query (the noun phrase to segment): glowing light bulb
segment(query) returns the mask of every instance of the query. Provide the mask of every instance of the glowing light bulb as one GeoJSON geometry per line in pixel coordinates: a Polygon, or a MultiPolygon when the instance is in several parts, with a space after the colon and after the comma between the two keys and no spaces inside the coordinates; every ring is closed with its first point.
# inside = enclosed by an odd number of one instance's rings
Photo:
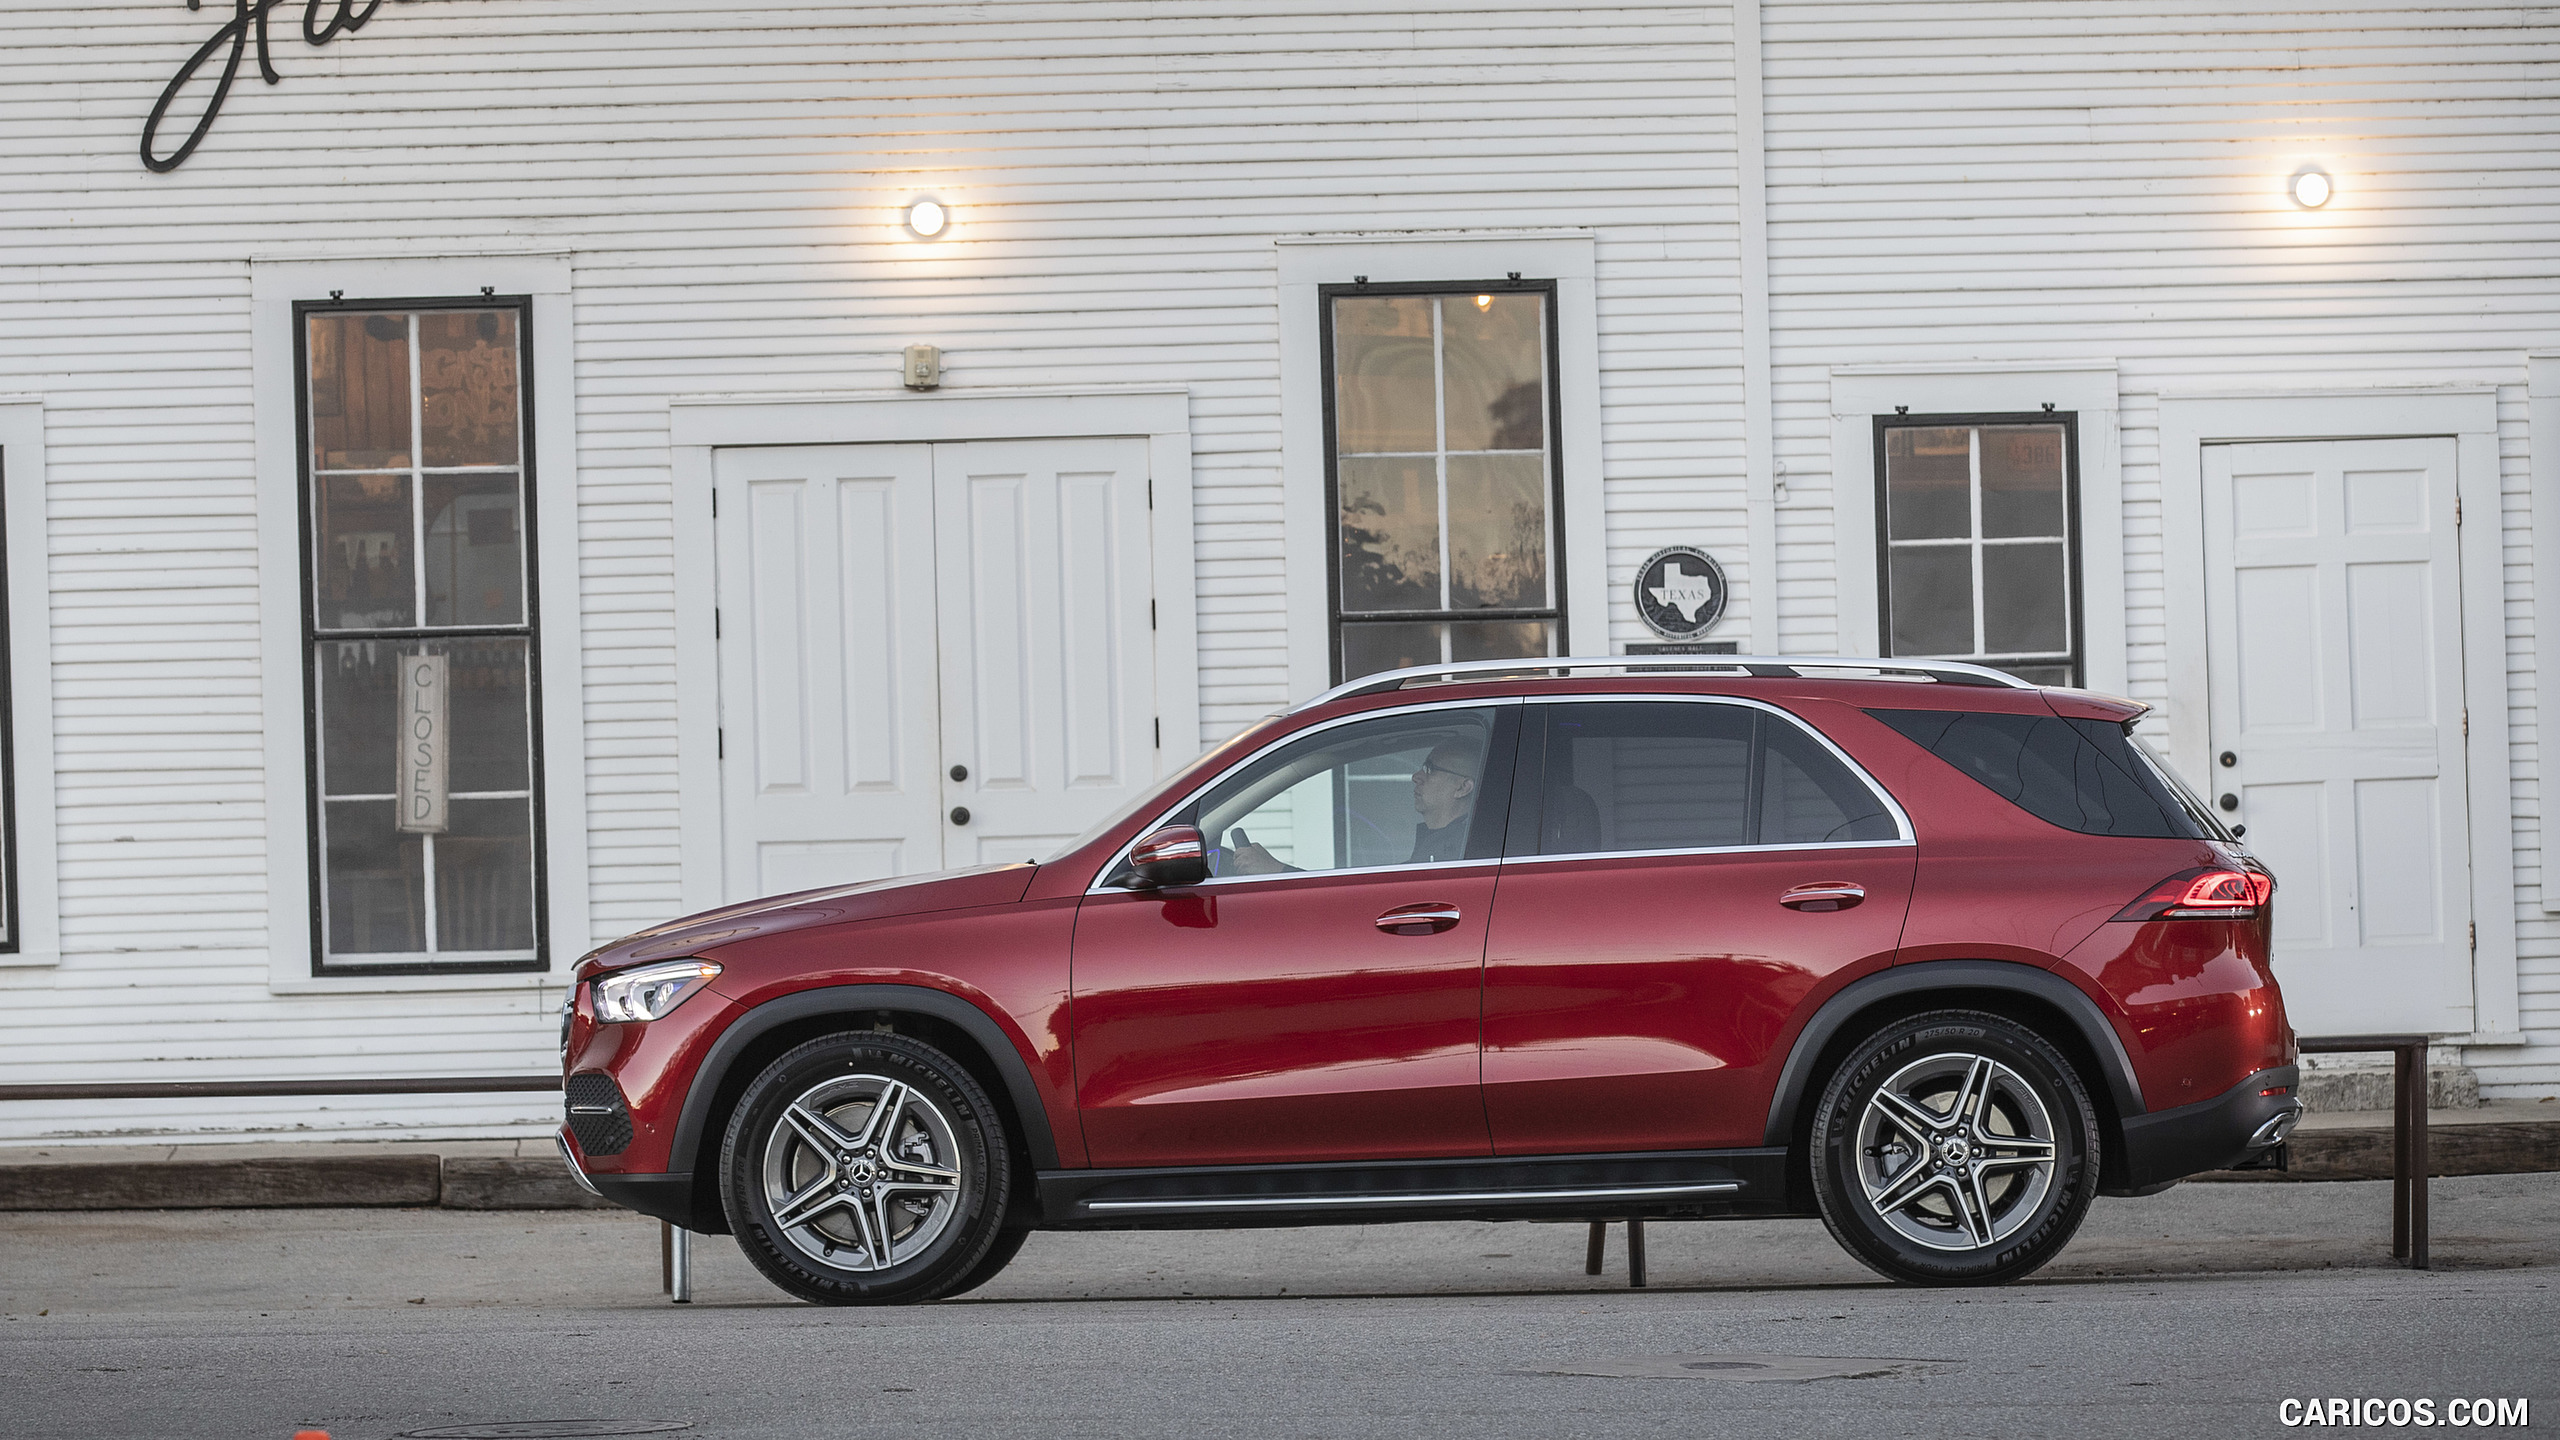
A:
{"type": "Polygon", "coordinates": [[[1481,311],[1488,311],[1493,299],[1489,294],[1479,294],[1474,299],[1475,306],[1481,311]]]}
{"type": "Polygon", "coordinates": [[[921,238],[934,238],[945,230],[949,222],[949,211],[939,202],[928,197],[912,201],[906,212],[906,223],[911,232],[921,238]]]}
{"type": "Polygon", "coordinates": [[[2304,208],[2321,208],[2333,195],[2333,182],[2325,172],[2315,168],[2304,170],[2292,178],[2291,195],[2295,202],[2304,208]]]}

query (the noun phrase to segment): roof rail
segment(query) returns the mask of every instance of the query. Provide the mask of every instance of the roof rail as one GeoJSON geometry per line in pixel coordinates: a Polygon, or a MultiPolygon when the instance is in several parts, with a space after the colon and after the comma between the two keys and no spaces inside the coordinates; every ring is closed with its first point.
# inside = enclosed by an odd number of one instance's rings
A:
{"type": "Polygon", "coordinates": [[[1582,672],[1611,671],[1634,674],[1745,672],[1752,676],[1814,678],[1862,678],[1819,672],[1866,671],[1882,676],[1924,678],[1937,683],[2032,690],[2038,686],[1996,669],[1958,662],[1867,657],[1712,655],[1675,657],[1642,655],[1479,660],[1416,666],[1368,675],[1328,690],[1284,712],[1295,713],[1340,699],[1434,683],[1457,683],[1476,678],[1569,678],[1582,672]]]}

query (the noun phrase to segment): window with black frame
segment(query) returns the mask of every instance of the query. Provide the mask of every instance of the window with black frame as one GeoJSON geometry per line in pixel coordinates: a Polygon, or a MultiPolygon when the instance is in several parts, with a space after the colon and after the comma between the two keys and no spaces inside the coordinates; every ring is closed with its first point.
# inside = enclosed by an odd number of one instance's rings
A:
{"type": "Polygon", "coordinates": [[[1331,619],[1336,679],[1443,661],[1553,655],[1562,637],[1552,285],[1507,282],[1486,286],[1328,286],[1321,291],[1327,369],[1328,479],[1333,521],[1331,619]]]}
{"type": "Polygon", "coordinates": [[[1880,631],[1886,656],[1960,660],[1992,666],[2038,684],[2078,685],[2083,674],[2079,580],[2076,416],[2066,413],[2008,416],[1893,416],[1877,418],[1880,631]]]}
{"type": "Polygon", "coordinates": [[[539,750],[525,340],[527,301],[296,307],[304,418],[305,614],[316,969],[538,969],[544,964],[539,750]]]}

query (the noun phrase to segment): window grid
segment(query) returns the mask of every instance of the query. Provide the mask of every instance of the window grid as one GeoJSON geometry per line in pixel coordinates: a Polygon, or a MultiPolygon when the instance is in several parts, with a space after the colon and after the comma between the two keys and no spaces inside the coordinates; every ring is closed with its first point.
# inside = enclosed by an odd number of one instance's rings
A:
{"type": "Polygon", "coordinates": [[[2078,458],[2076,413],[1973,415],[1875,417],[1876,531],[1878,542],[1879,649],[1885,657],[1947,659],[1994,665],[2068,668],[2067,684],[2082,684],[2078,458]],[[2058,427],[2062,433],[2064,502],[2062,534],[1989,537],[1984,532],[1983,431],[2024,426],[2058,427]],[[1967,431],[1968,536],[1902,540],[1892,538],[1892,505],[1887,442],[1891,432],[1962,428],[1967,431]],[[2060,598],[2064,608],[2066,649],[2058,651],[1997,651],[1990,648],[1984,552],[1994,548],[2055,545],[2058,541],[2064,548],[2065,580],[2060,598]],[[1959,548],[1966,549],[1970,573],[1972,641],[1969,653],[1934,653],[1924,657],[1902,657],[1894,643],[1892,555],[1898,552],[1959,548]]]}
{"type": "Polygon", "coordinates": [[[1558,430],[1562,412],[1555,385],[1556,349],[1553,284],[1508,279],[1501,282],[1320,286],[1327,468],[1328,554],[1329,667],[1337,684],[1345,677],[1343,630],[1346,622],[1438,623],[1439,661],[1453,661],[1455,632],[1447,622],[1518,620],[1547,624],[1547,654],[1555,654],[1563,642],[1563,560],[1558,430]],[[1415,295],[1430,299],[1435,449],[1431,451],[1358,451],[1354,459],[1431,459],[1436,486],[1438,610],[1357,610],[1345,608],[1341,570],[1341,451],[1338,409],[1340,380],[1335,345],[1336,299],[1415,295]],[[1540,448],[1450,451],[1448,442],[1447,355],[1443,301],[1484,294],[1538,296],[1540,374],[1543,405],[1540,448]],[[1453,456],[1536,456],[1546,479],[1543,534],[1546,581],[1543,606],[1456,609],[1451,549],[1449,460],[1453,456]]]}
{"type": "Polygon", "coordinates": [[[530,304],[524,299],[491,297],[478,300],[383,300],[296,304],[295,337],[302,485],[300,522],[306,533],[304,568],[305,729],[309,776],[314,973],[458,973],[547,969],[547,929],[539,700],[534,496],[530,463],[533,429],[530,304]],[[447,801],[521,800],[531,807],[532,945],[529,949],[452,951],[441,949],[443,918],[439,913],[438,833],[420,833],[422,889],[419,900],[423,952],[332,952],[328,809],[336,804],[397,802],[397,793],[331,793],[320,698],[328,650],[352,643],[426,642],[442,639],[522,638],[525,643],[525,733],[529,747],[527,788],[446,792],[447,801]],[[309,338],[314,316],[403,313],[406,331],[408,464],[321,468],[309,338]],[[425,380],[419,321],[426,314],[513,310],[515,354],[514,456],[511,463],[441,466],[426,465],[425,380]],[[404,474],[410,490],[411,626],[323,627],[319,622],[324,538],[316,521],[321,483],[331,476],[404,474]],[[515,475],[520,612],[513,624],[428,624],[427,478],[434,475],[515,475]]]}

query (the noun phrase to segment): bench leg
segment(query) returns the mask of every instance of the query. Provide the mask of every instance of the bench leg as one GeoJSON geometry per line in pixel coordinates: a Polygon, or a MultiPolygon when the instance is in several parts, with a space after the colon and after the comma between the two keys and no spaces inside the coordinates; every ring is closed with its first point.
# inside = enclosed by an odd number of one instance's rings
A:
{"type": "Polygon", "coordinates": [[[1631,1288],[1643,1288],[1647,1286],[1644,1223],[1641,1218],[1631,1218],[1627,1221],[1629,1258],[1629,1281],[1631,1288]]]}
{"type": "Polygon", "coordinates": [[[2430,1269],[2428,1191],[2430,1163],[2429,1150],[2429,1065],[2426,1045],[2415,1046],[2409,1131],[2409,1229],[2411,1269],[2430,1269]]]}
{"type": "Polygon", "coordinates": [[[1585,1268],[1586,1275],[1596,1276],[1602,1273],[1605,1252],[1606,1222],[1595,1220],[1590,1223],[1585,1268]]]}

